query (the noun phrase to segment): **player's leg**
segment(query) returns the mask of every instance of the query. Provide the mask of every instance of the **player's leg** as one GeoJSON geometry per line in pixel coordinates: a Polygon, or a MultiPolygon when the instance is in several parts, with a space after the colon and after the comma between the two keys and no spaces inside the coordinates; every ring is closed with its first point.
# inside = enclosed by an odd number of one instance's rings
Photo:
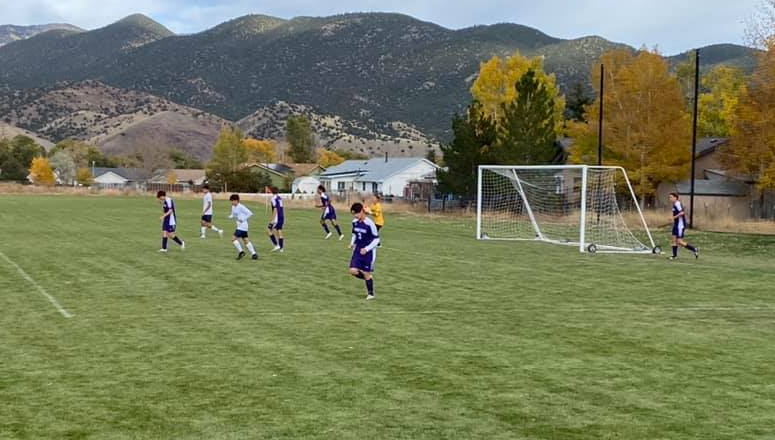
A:
{"type": "Polygon", "coordinates": [[[177,243],[180,247],[181,245],[181,249],[185,249],[185,243],[177,236],[175,231],[174,230],[169,232],[169,235],[175,243],[177,243]]]}
{"type": "Polygon", "coordinates": [[[280,248],[280,252],[283,252],[284,250],[284,234],[282,228],[278,229],[276,231],[278,235],[278,243],[280,248]]]}
{"type": "Polygon", "coordinates": [[[206,231],[208,227],[208,223],[206,221],[204,216],[203,216],[200,222],[200,238],[202,239],[206,238],[206,231]]]}
{"type": "Polygon", "coordinates": [[[342,240],[344,236],[336,219],[335,218],[330,220],[332,224],[335,228],[339,236],[339,240],[342,240]]]}
{"type": "Polygon", "coordinates": [[[242,235],[241,231],[237,230],[233,235],[232,240],[232,242],[238,253],[237,258],[238,260],[244,257],[245,253],[242,246],[240,242],[240,238],[242,235]]]}
{"type": "Polygon", "coordinates": [[[681,237],[678,241],[678,244],[683,247],[690,251],[694,254],[695,258],[698,258],[699,254],[699,250],[697,247],[693,246],[685,240],[685,237],[681,237]]]}
{"type": "Polygon", "coordinates": [[[373,277],[371,272],[363,272],[362,271],[365,282],[367,292],[367,296],[366,298],[367,300],[371,300],[375,298],[374,291],[373,277]]]}
{"type": "Polygon", "coordinates": [[[330,238],[331,234],[327,224],[327,220],[325,215],[324,214],[321,218],[320,223],[323,229],[326,234],[325,239],[326,239],[330,238]]]}
{"type": "Polygon", "coordinates": [[[378,245],[378,247],[381,247],[382,245],[382,234],[381,229],[384,227],[381,225],[376,225],[377,230],[379,235],[380,235],[380,241],[378,245]]]}
{"type": "Polygon", "coordinates": [[[273,223],[269,223],[268,227],[267,228],[267,234],[270,240],[273,245],[273,247],[272,251],[275,251],[280,249],[277,239],[275,235],[275,226],[273,223]]]}
{"type": "Polygon", "coordinates": [[[246,247],[254,260],[258,259],[258,255],[253,245],[250,241],[248,237],[244,237],[243,240],[245,244],[246,247]]]}
{"type": "Polygon", "coordinates": [[[163,229],[162,234],[162,240],[161,247],[159,251],[160,252],[167,252],[168,242],[168,238],[167,231],[163,229]]]}

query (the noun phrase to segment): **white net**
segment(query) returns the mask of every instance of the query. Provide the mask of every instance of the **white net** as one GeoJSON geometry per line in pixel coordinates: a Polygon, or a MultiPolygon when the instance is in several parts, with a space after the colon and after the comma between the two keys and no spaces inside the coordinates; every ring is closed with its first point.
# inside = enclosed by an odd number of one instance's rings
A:
{"type": "Polygon", "coordinates": [[[542,167],[481,167],[478,218],[479,239],[524,240],[539,240],[554,243],[579,246],[583,251],[589,249],[589,245],[594,245],[593,250],[620,252],[652,252],[654,244],[628,184],[624,170],[619,168],[576,166],[542,167]]]}

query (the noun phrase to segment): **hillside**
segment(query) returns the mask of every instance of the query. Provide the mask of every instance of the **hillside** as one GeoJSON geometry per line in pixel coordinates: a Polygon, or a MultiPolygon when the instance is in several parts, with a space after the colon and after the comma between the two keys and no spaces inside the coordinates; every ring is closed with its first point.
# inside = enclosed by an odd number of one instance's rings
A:
{"type": "Polygon", "coordinates": [[[11,139],[16,136],[21,135],[32,138],[37,144],[48,150],[52,149],[55,144],[50,141],[41,137],[37,134],[28,130],[11,125],[3,121],[0,121],[0,139],[11,139]]]}
{"type": "Polygon", "coordinates": [[[75,33],[79,32],[83,32],[83,29],[67,24],[54,23],[50,24],[25,26],[9,25],[0,25],[0,47],[11,42],[30,38],[41,33],[53,30],[61,30],[75,33]]]}
{"type": "Polygon", "coordinates": [[[71,138],[88,141],[99,146],[108,153],[119,155],[128,155],[140,148],[152,147],[161,149],[174,147],[200,159],[209,158],[220,128],[228,122],[218,117],[141,92],[122,90],[92,81],[70,84],[62,84],[56,87],[28,90],[21,92],[0,94],[0,118],[7,123],[33,132],[51,142],[71,138]]]}
{"type": "MultiPolygon", "coordinates": [[[[259,15],[241,17],[194,35],[176,36],[146,17],[135,15],[103,29],[76,34],[53,31],[0,47],[0,89],[16,90],[34,87],[48,87],[58,82],[97,79],[118,88],[141,91],[236,122],[278,102],[294,103],[324,115],[335,115],[362,128],[367,140],[377,140],[396,121],[416,128],[432,138],[449,139],[451,115],[462,111],[470,100],[469,89],[481,62],[494,55],[508,55],[518,50],[528,56],[543,56],[547,70],[555,74],[563,90],[577,82],[588,84],[591,67],[605,50],[624,46],[595,36],[568,40],[554,38],[532,28],[515,24],[500,24],[452,30],[400,14],[370,13],[317,17],[301,17],[288,20],[259,15]]],[[[713,47],[706,59],[706,68],[715,63],[754,65],[752,51],[713,47]]]]}

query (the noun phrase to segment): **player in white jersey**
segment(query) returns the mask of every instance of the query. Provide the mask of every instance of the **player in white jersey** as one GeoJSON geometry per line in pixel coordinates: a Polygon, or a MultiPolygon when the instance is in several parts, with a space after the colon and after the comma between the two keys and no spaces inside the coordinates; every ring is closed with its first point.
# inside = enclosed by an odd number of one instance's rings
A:
{"type": "Polygon", "coordinates": [[[208,184],[204,184],[202,188],[204,194],[203,197],[203,208],[201,220],[201,231],[200,238],[205,240],[207,229],[211,229],[217,233],[218,233],[221,238],[223,235],[223,230],[218,228],[212,223],[213,213],[213,197],[208,184]]]}
{"type": "Polygon", "coordinates": [[[240,199],[238,194],[232,194],[230,197],[232,207],[230,219],[235,219],[237,226],[232,239],[233,244],[238,251],[237,260],[241,259],[246,255],[240,242],[241,239],[251,254],[253,260],[258,260],[258,255],[248,237],[248,220],[253,214],[249,209],[240,203],[240,199]]]}

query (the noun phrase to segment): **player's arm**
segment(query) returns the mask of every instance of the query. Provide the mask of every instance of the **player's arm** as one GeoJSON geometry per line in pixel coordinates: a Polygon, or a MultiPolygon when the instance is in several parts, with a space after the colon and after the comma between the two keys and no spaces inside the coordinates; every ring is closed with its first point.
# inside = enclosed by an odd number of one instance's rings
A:
{"type": "Polygon", "coordinates": [[[371,243],[361,250],[362,254],[368,253],[369,252],[376,248],[379,244],[380,240],[376,227],[374,224],[370,224],[369,227],[374,238],[371,243]]]}
{"type": "Polygon", "coordinates": [[[204,214],[212,207],[212,203],[209,201],[208,201],[206,206],[203,210],[202,215],[206,215],[204,214]]]}
{"type": "Polygon", "coordinates": [[[162,221],[163,220],[168,217],[172,215],[174,210],[170,209],[168,211],[161,216],[162,221]]]}
{"type": "Polygon", "coordinates": [[[243,221],[246,221],[253,216],[253,213],[248,208],[243,206],[242,211],[242,215],[243,221]]]}
{"type": "Polygon", "coordinates": [[[678,214],[674,215],[676,216],[671,217],[675,220],[683,216],[685,216],[685,213],[682,205],[681,204],[681,208],[678,213],[678,214]]]}

